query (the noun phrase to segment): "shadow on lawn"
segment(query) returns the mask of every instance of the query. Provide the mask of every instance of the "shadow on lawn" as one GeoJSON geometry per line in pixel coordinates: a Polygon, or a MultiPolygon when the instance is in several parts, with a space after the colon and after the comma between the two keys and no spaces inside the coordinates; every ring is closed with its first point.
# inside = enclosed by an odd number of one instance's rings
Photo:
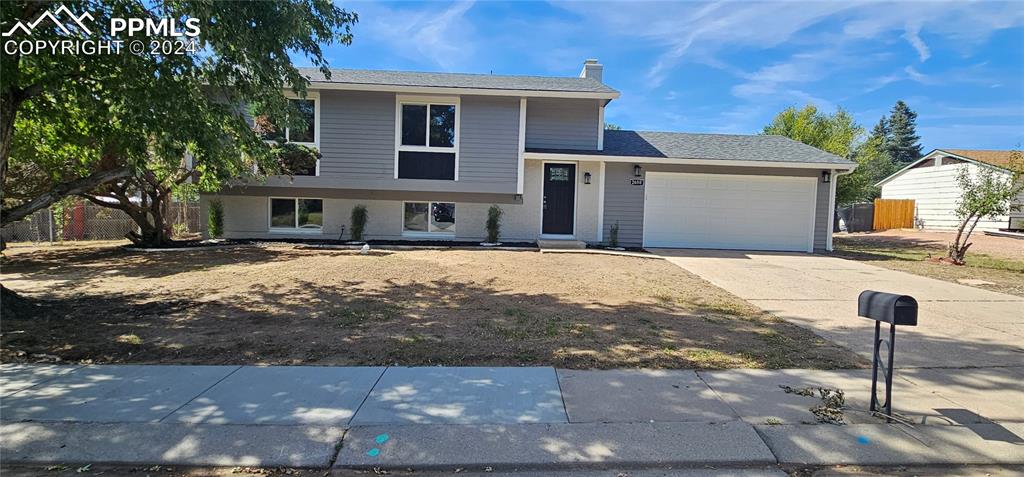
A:
{"type": "Polygon", "coordinates": [[[228,300],[207,300],[199,290],[193,296],[146,294],[83,294],[67,300],[41,300],[32,316],[5,317],[2,347],[4,361],[52,360],[121,363],[404,365],[545,365],[573,368],[643,367],[664,368],[799,367],[826,368],[864,366],[864,360],[806,330],[764,314],[717,303],[639,302],[616,306],[566,301],[553,294],[530,294],[495,288],[492,284],[467,284],[444,277],[428,282],[378,285],[371,290],[360,289],[358,279],[331,286],[298,280],[275,286],[258,284],[228,300]]]}

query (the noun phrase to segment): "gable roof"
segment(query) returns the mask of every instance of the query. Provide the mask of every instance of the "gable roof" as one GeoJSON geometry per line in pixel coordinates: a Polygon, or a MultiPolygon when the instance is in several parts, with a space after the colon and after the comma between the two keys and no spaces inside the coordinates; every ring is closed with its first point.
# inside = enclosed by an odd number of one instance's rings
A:
{"type": "Polygon", "coordinates": [[[619,96],[619,92],[592,78],[570,77],[525,76],[454,73],[419,72],[377,70],[331,69],[331,77],[328,79],[319,68],[299,68],[300,72],[312,82],[327,85],[353,85],[414,88],[449,88],[506,91],[527,91],[557,93],[590,93],[597,97],[614,98],[619,96]]]}
{"type": "Polygon", "coordinates": [[[1012,155],[1013,151],[1007,150],[981,150],[959,149],[936,149],[937,152],[943,152],[950,153],[954,155],[1002,168],[1008,168],[1012,155]]]}
{"type": "Polygon", "coordinates": [[[919,159],[914,161],[887,177],[877,182],[875,185],[880,186],[894,179],[924,161],[932,158],[950,156],[970,162],[983,165],[992,166],[1001,169],[1008,169],[1013,151],[1007,150],[982,150],[960,149],[935,149],[930,152],[919,159]]]}
{"type": "Polygon", "coordinates": [[[825,166],[853,166],[855,163],[819,149],[782,136],[770,135],[744,135],[618,130],[605,130],[604,135],[604,149],[600,151],[589,151],[558,149],[538,149],[528,148],[526,152],[596,155],[594,156],[624,156],[642,158],[663,158],[740,161],[819,163],[825,166]]]}

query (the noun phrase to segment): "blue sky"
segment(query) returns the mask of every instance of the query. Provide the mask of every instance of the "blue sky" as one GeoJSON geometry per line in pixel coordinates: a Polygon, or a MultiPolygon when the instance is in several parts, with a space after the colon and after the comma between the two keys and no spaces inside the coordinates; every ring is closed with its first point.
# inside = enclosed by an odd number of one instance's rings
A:
{"type": "Polygon", "coordinates": [[[598,58],[605,67],[605,82],[623,94],[608,107],[606,119],[627,129],[697,132],[756,133],[783,107],[812,103],[830,112],[838,106],[850,111],[867,130],[901,98],[919,113],[918,130],[925,150],[936,148],[1009,149],[1024,143],[1024,2],[903,2],[897,3],[830,1],[826,2],[523,2],[391,3],[345,2],[340,5],[360,14],[352,47],[332,46],[326,52],[333,67],[481,73],[572,76],[578,74],[584,58],[598,58]]]}

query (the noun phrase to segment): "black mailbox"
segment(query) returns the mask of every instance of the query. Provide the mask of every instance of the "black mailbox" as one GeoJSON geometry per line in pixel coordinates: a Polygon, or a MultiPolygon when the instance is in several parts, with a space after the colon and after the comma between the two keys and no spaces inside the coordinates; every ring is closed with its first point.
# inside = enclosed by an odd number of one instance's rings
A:
{"type": "Polygon", "coordinates": [[[858,316],[895,325],[917,326],[918,305],[916,300],[910,296],[867,290],[859,294],[858,305],[858,316]]]}
{"type": "Polygon", "coordinates": [[[894,359],[895,330],[897,325],[906,326],[917,326],[918,305],[916,300],[910,296],[867,290],[858,295],[858,315],[875,321],[871,395],[870,411],[878,413],[880,408],[885,408],[884,415],[890,420],[892,416],[891,393],[894,359]],[[884,371],[885,390],[885,400],[883,405],[877,396],[878,371],[880,367],[884,371]],[[882,337],[881,326],[883,322],[889,324],[888,339],[882,337]],[[887,358],[884,362],[881,355],[881,348],[884,343],[887,349],[887,358]]]}

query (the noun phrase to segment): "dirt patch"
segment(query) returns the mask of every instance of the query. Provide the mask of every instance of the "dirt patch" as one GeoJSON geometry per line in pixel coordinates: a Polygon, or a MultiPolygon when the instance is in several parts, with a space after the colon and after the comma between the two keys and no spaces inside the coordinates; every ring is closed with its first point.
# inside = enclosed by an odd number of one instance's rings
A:
{"type": "Polygon", "coordinates": [[[881,267],[1018,296],[1024,296],[1024,241],[1012,238],[988,236],[981,234],[972,235],[973,245],[967,255],[965,265],[954,265],[943,260],[946,254],[946,246],[953,238],[953,234],[941,232],[886,231],[863,234],[838,234],[834,236],[835,255],[872,264],[881,267]]]}
{"type": "Polygon", "coordinates": [[[4,361],[55,360],[130,363],[390,365],[551,365],[569,368],[647,367],[664,368],[796,367],[823,368],[863,366],[864,362],[850,352],[771,315],[665,261],[620,256],[503,251],[443,250],[384,252],[366,256],[347,250],[312,250],[286,246],[136,253],[119,248],[41,251],[16,254],[4,259],[2,280],[6,286],[36,301],[38,312],[23,316],[4,316],[0,350],[4,361]]]}

